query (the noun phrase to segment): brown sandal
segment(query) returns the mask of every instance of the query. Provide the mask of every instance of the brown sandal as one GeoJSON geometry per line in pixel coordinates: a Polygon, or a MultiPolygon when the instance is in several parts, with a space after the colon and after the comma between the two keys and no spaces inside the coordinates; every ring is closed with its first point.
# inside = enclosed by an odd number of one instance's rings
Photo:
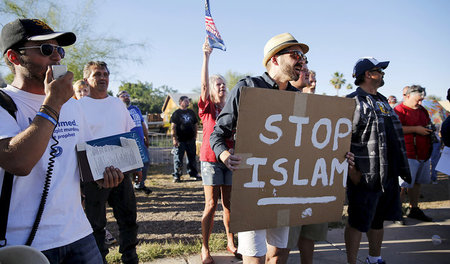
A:
{"type": "Polygon", "coordinates": [[[227,251],[234,255],[234,257],[240,260],[242,260],[242,256],[241,254],[237,252],[237,248],[235,251],[232,251],[227,245],[227,251]]]}
{"type": "Polygon", "coordinates": [[[215,263],[214,259],[210,256],[208,256],[204,261],[202,258],[202,264],[215,264],[215,263]]]}

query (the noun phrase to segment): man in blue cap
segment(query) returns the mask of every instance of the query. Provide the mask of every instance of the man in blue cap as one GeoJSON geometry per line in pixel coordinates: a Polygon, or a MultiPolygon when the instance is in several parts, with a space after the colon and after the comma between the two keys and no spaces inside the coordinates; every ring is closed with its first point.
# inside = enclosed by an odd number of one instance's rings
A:
{"type": "Polygon", "coordinates": [[[406,153],[401,123],[393,110],[389,105],[387,98],[378,92],[378,89],[384,85],[384,70],[388,67],[389,61],[379,62],[370,56],[358,60],[354,66],[353,75],[356,79],[354,84],[359,86],[356,91],[346,97],[356,99],[356,108],[354,113],[351,144],[351,151],[355,156],[355,167],[350,168],[347,183],[348,211],[348,221],[345,231],[345,239],[348,263],[355,264],[362,234],[366,232],[369,242],[369,255],[364,263],[386,263],[381,257],[381,246],[384,232],[382,223],[386,220],[402,220],[401,204],[399,194],[398,175],[410,183],[411,179],[406,153]]]}

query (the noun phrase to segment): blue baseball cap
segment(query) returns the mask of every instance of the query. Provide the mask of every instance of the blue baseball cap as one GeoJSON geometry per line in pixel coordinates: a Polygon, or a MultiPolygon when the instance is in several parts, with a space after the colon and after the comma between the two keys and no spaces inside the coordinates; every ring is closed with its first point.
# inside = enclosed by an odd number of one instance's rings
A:
{"type": "Polygon", "coordinates": [[[358,60],[355,65],[353,71],[353,78],[356,78],[361,75],[365,73],[365,72],[374,68],[378,68],[385,69],[388,67],[390,61],[378,62],[375,58],[371,57],[363,57],[358,60]]]}

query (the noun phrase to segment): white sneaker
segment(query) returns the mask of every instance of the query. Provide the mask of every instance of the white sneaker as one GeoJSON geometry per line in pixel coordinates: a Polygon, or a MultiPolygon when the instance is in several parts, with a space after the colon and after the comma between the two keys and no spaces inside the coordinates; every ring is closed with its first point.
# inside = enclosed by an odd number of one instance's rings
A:
{"type": "Polygon", "coordinates": [[[366,262],[364,263],[369,264],[386,264],[386,262],[382,259],[378,259],[377,262],[374,263],[370,262],[368,256],[366,259],[366,262]]]}
{"type": "Polygon", "coordinates": [[[117,241],[110,232],[106,229],[105,230],[105,244],[108,245],[113,245],[111,244],[117,243],[117,241]]]}

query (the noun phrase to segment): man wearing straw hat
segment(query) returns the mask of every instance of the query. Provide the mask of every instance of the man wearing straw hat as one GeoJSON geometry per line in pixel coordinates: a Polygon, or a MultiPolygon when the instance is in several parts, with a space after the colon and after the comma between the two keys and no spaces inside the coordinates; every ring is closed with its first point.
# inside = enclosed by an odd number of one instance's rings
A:
{"type": "MultiPolygon", "coordinates": [[[[217,159],[224,163],[230,170],[234,170],[238,168],[241,161],[240,157],[233,154],[233,150],[228,149],[225,142],[226,139],[231,137],[235,129],[238,116],[240,94],[243,86],[283,90],[297,92],[299,91],[288,82],[298,80],[302,68],[302,64],[307,60],[304,54],[308,52],[309,48],[306,44],[300,43],[289,33],[283,33],[272,38],[267,42],[264,48],[263,66],[268,70],[263,75],[255,77],[248,77],[238,82],[230,94],[224,108],[217,119],[215,128],[210,138],[211,146],[216,155],[217,159]]],[[[289,229],[289,227],[280,227],[271,229],[250,231],[238,233],[239,245],[238,252],[242,254],[244,263],[263,263],[266,261],[272,263],[285,263],[288,255],[286,252],[289,229]]]]}

